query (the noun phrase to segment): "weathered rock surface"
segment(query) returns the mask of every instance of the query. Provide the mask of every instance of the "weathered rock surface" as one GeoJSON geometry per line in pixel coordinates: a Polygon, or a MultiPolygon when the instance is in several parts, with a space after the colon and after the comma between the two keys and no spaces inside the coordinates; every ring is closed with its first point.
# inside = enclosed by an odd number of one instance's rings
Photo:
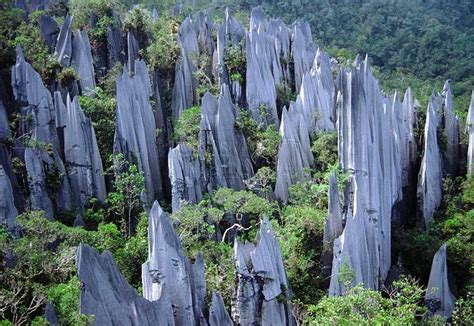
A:
{"type": "Polygon", "coordinates": [[[235,323],[242,325],[291,325],[295,324],[294,318],[289,311],[288,306],[276,298],[281,295],[287,298],[290,297],[288,284],[277,240],[269,222],[268,217],[261,221],[257,245],[254,245],[250,243],[242,244],[237,241],[234,244],[234,259],[237,275],[237,286],[235,290],[232,314],[235,323]]]}
{"type": "Polygon", "coordinates": [[[125,158],[130,162],[135,162],[144,175],[146,195],[149,203],[156,199],[161,199],[163,198],[158,156],[156,145],[156,128],[155,119],[152,108],[150,104],[151,87],[147,69],[145,62],[141,61],[135,61],[135,75],[129,76],[127,67],[125,67],[123,73],[117,80],[117,103],[116,126],[114,145],[114,153],[123,153],[125,158]]]}
{"type": "Polygon", "coordinates": [[[282,138],[279,149],[277,167],[277,178],[275,188],[275,195],[282,202],[286,203],[289,198],[289,187],[298,182],[304,180],[304,170],[312,165],[313,159],[307,125],[302,112],[296,108],[294,103],[291,103],[288,112],[285,108],[282,115],[282,122],[280,126],[280,134],[282,138]]]}
{"type": "Polygon", "coordinates": [[[328,55],[318,49],[314,61],[313,66],[310,71],[306,72],[302,77],[301,87],[295,103],[295,109],[302,111],[307,127],[309,133],[324,131],[331,131],[335,130],[336,115],[335,112],[335,87],[328,55]]]}
{"type": "MultiPolygon", "coordinates": [[[[70,182],[76,206],[81,209],[86,205],[91,198],[96,198],[100,201],[104,201],[106,196],[106,191],[103,173],[103,167],[94,130],[91,120],[85,116],[76,97],[71,101],[69,97],[67,99],[65,114],[60,121],[63,127],[65,163],[67,167],[67,172],[70,182]]],[[[64,106],[59,97],[59,93],[55,93],[55,99],[58,99],[56,107],[59,108],[64,106]]]]}
{"type": "Polygon", "coordinates": [[[399,106],[394,104],[394,99],[386,96],[381,92],[379,84],[372,74],[367,59],[363,63],[356,59],[353,68],[341,71],[337,80],[338,96],[338,132],[340,163],[345,172],[352,174],[350,187],[344,205],[347,209],[345,215],[346,224],[341,236],[334,241],[332,272],[329,295],[340,295],[344,290],[338,279],[340,269],[346,264],[354,271],[355,277],[352,285],[361,283],[367,288],[378,289],[380,284],[386,278],[391,265],[391,223],[394,205],[402,198],[402,160],[400,154],[400,144],[399,121],[396,117],[399,106]]]}
{"type": "Polygon", "coordinates": [[[456,299],[449,288],[447,264],[446,263],[447,258],[446,249],[446,244],[443,244],[434,256],[431,268],[429,280],[425,298],[428,308],[431,313],[437,314],[446,319],[450,317],[454,309],[456,299]]]}
{"type": "Polygon", "coordinates": [[[25,163],[28,174],[31,204],[33,209],[44,209],[48,218],[52,219],[54,211],[46,186],[53,186],[46,182],[46,176],[52,177],[54,182],[59,184],[55,187],[55,206],[60,211],[65,211],[71,208],[70,198],[71,194],[63,163],[60,157],[60,147],[56,128],[54,107],[50,93],[43,84],[40,75],[26,62],[21,50],[18,46],[16,63],[12,70],[12,87],[15,99],[21,108],[22,123],[19,128],[21,136],[27,139],[29,148],[24,151],[25,163]]]}
{"type": "Polygon", "coordinates": [[[129,69],[132,74],[134,73],[135,61],[139,59],[139,44],[133,33],[130,31],[128,31],[127,36],[127,59],[129,69]]]}
{"type": "Polygon", "coordinates": [[[5,106],[2,100],[0,98],[0,139],[5,139],[9,137],[11,133],[10,132],[9,119],[8,121],[7,111],[5,106]]]}
{"type": "Polygon", "coordinates": [[[292,46],[291,51],[293,58],[294,62],[295,76],[295,81],[296,89],[300,89],[302,81],[303,75],[310,69],[316,54],[316,48],[313,42],[313,40],[310,27],[308,23],[304,22],[305,23],[298,23],[294,24],[293,28],[292,39],[292,46]]]}
{"type": "Polygon", "coordinates": [[[117,18],[115,21],[115,26],[108,26],[107,31],[107,65],[108,69],[112,69],[117,63],[125,63],[125,42],[122,36],[121,28],[120,23],[117,18]]]}
{"type": "Polygon", "coordinates": [[[474,90],[472,93],[471,100],[467,117],[466,122],[466,129],[469,139],[468,149],[467,156],[467,169],[468,175],[472,175],[473,171],[474,157],[474,90]]]}
{"type": "Polygon", "coordinates": [[[86,30],[78,30],[74,32],[74,36],[72,46],[72,66],[74,67],[80,78],[79,83],[81,87],[82,93],[86,93],[90,92],[94,90],[96,86],[95,79],[95,75],[91,50],[89,39],[86,30]]]}
{"type": "Polygon", "coordinates": [[[417,192],[417,196],[422,219],[426,228],[433,219],[434,213],[441,203],[442,197],[442,186],[443,171],[441,151],[439,146],[438,133],[441,118],[438,112],[441,112],[442,100],[441,96],[436,95],[432,95],[429,102],[427,111],[424,135],[425,142],[424,147],[424,154],[421,165],[419,174],[417,192]]]}
{"type": "Polygon", "coordinates": [[[67,15],[65,19],[64,23],[61,28],[58,36],[54,53],[55,57],[61,65],[66,67],[70,65],[71,60],[72,56],[72,28],[73,16],[67,15]]]}
{"type": "Polygon", "coordinates": [[[409,87],[404,94],[403,102],[401,104],[401,110],[395,108],[397,123],[399,127],[400,141],[401,146],[400,149],[400,154],[402,162],[402,183],[404,187],[408,186],[410,181],[410,177],[413,172],[414,165],[416,164],[417,158],[417,143],[415,137],[414,127],[416,123],[416,107],[414,99],[413,99],[411,90],[409,87]]]}
{"type": "Polygon", "coordinates": [[[40,32],[43,39],[47,45],[50,49],[54,49],[56,44],[57,37],[59,30],[56,21],[51,17],[46,15],[42,15],[40,18],[39,22],[40,28],[40,32]]]}
{"type": "Polygon", "coordinates": [[[207,168],[206,175],[209,175],[208,180],[208,190],[216,189],[219,187],[227,187],[236,190],[244,189],[245,185],[243,181],[253,176],[254,172],[248,151],[246,141],[241,131],[235,130],[235,120],[238,113],[237,108],[232,102],[229,90],[227,85],[222,85],[219,100],[207,92],[202,99],[202,111],[200,129],[200,149],[202,160],[204,160],[205,155],[212,154],[212,166],[207,168]]]}
{"type": "Polygon", "coordinates": [[[44,316],[46,320],[50,326],[58,326],[60,325],[56,314],[55,309],[52,303],[48,302],[45,307],[45,311],[44,316]]]}
{"type": "Polygon", "coordinates": [[[203,177],[204,172],[197,157],[197,153],[194,154],[190,148],[183,144],[178,144],[177,146],[169,151],[168,161],[169,171],[169,176],[172,188],[172,209],[174,213],[181,207],[184,202],[197,203],[202,199],[202,187],[204,182],[203,177]]]}
{"type": "Polygon", "coordinates": [[[328,204],[328,216],[327,220],[325,224],[323,236],[323,247],[331,249],[333,244],[334,240],[341,235],[343,229],[342,220],[342,212],[339,193],[337,176],[335,170],[331,175],[329,179],[328,204]]]}
{"type": "Polygon", "coordinates": [[[221,296],[218,292],[213,292],[212,297],[212,301],[211,305],[209,309],[209,326],[232,326],[233,323],[226,309],[225,310],[224,302],[221,296]]]}
{"type": "Polygon", "coordinates": [[[460,142],[459,137],[459,120],[456,114],[454,113],[453,96],[450,86],[449,81],[446,81],[443,88],[443,95],[444,99],[443,104],[444,130],[446,137],[447,146],[444,155],[444,163],[443,165],[445,173],[455,176],[459,173],[459,153],[460,151],[459,146],[460,142]]]}
{"type": "Polygon", "coordinates": [[[6,230],[12,234],[16,234],[16,218],[18,214],[17,208],[15,206],[12,186],[10,180],[5,171],[2,165],[0,165],[0,225],[5,226],[6,230]]]}
{"type": "Polygon", "coordinates": [[[172,311],[165,295],[161,298],[153,301],[149,301],[137,294],[136,290],[128,284],[119,271],[110,252],[105,251],[100,255],[96,250],[85,244],[81,244],[77,250],[76,261],[78,276],[82,286],[80,300],[80,311],[82,314],[95,315],[93,325],[175,325],[172,311]]]}

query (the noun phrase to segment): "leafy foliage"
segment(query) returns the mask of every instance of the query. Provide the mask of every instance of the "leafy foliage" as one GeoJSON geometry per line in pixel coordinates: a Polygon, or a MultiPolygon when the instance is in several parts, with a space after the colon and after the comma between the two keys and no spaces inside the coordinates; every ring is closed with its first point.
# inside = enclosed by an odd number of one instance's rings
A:
{"type": "Polygon", "coordinates": [[[197,106],[184,110],[174,124],[174,140],[185,144],[188,146],[197,154],[199,143],[199,129],[201,118],[201,108],[197,106]]]}

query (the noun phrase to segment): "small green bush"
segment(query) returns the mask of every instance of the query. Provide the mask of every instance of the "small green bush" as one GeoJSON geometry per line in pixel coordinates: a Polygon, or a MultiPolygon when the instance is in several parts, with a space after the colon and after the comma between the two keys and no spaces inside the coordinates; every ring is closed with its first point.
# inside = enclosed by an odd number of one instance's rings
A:
{"type": "Polygon", "coordinates": [[[183,143],[190,147],[194,152],[197,156],[197,152],[199,144],[199,135],[201,115],[201,108],[197,106],[184,110],[176,121],[175,119],[174,126],[173,124],[174,130],[173,137],[176,142],[183,143]]]}

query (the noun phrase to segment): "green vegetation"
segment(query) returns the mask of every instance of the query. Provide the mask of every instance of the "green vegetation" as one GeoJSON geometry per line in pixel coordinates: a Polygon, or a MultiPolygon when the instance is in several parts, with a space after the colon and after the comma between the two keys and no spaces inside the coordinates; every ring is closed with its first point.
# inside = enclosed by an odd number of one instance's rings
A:
{"type": "Polygon", "coordinates": [[[199,143],[199,127],[201,119],[201,109],[199,106],[197,106],[184,110],[176,121],[175,119],[174,126],[174,140],[179,143],[183,143],[190,147],[197,156],[197,152],[199,143]]]}

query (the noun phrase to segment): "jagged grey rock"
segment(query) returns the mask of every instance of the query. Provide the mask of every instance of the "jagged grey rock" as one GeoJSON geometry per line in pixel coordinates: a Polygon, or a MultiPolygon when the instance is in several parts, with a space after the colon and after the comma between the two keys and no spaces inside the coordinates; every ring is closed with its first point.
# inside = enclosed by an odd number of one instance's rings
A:
{"type": "Polygon", "coordinates": [[[246,141],[241,131],[235,130],[235,120],[238,113],[237,108],[232,102],[229,90],[227,85],[222,85],[219,100],[207,92],[202,99],[202,111],[200,129],[200,149],[202,160],[208,151],[212,156],[212,165],[208,174],[210,190],[220,187],[227,187],[236,190],[240,190],[244,189],[245,185],[243,181],[253,176],[254,173],[247,146],[246,141]]]}
{"type": "Polygon", "coordinates": [[[21,107],[22,124],[20,126],[20,135],[28,139],[30,149],[25,152],[25,164],[27,168],[32,208],[37,209],[45,208],[47,218],[53,218],[53,211],[50,198],[46,190],[46,173],[57,178],[59,185],[57,193],[53,194],[55,198],[55,205],[59,211],[66,211],[71,209],[71,193],[64,166],[60,156],[60,147],[56,128],[54,107],[51,95],[47,88],[43,85],[40,75],[26,62],[21,48],[17,46],[17,58],[16,63],[12,70],[12,87],[14,96],[17,102],[21,107]],[[44,203],[42,198],[44,195],[44,203]]]}
{"type": "Polygon", "coordinates": [[[96,87],[93,60],[88,36],[86,30],[78,30],[74,32],[74,36],[72,44],[72,65],[75,69],[79,76],[79,82],[83,94],[93,91],[96,87]]]}
{"type": "Polygon", "coordinates": [[[202,199],[203,172],[204,173],[196,154],[190,148],[183,144],[178,144],[176,147],[170,150],[168,156],[169,176],[172,188],[172,209],[174,213],[179,210],[184,202],[197,203],[202,199]]]}
{"type": "Polygon", "coordinates": [[[15,206],[12,186],[10,180],[5,171],[2,165],[0,165],[0,225],[5,226],[6,230],[12,234],[16,234],[16,218],[18,214],[17,208],[15,206]]]}
{"type": "Polygon", "coordinates": [[[2,100],[0,98],[0,139],[4,139],[9,137],[11,135],[7,112],[6,108],[2,100]]]}
{"type": "Polygon", "coordinates": [[[128,284],[119,271],[110,252],[105,251],[101,254],[91,247],[82,243],[77,250],[76,257],[76,264],[79,279],[81,283],[80,308],[80,313],[88,315],[94,315],[93,325],[175,325],[174,319],[169,300],[165,294],[160,298],[151,302],[137,294],[136,290],[128,284]]]}
{"type": "Polygon", "coordinates": [[[167,291],[172,305],[176,324],[181,325],[195,325],[200,316],[196,320],[194,310],[192,284],[192,277],[188,259],[185,255],[179,239],[172,225],[168,216],[162,209],[156,200],[150,212],[148,230],[148,260],[142,266],[143,292],[145,298],[149,300],[154,301],[158,299],[163,291],[167,291]]]}
{"type": "MultiPolygon", "coordinates": [[[[96,198],[102,202],[105,200],[106,192],[105,183],[103,175],[103,168],[94,129],[91,120],[86,117],[79,104],[77,96],[71,101],[68,95],[67,100],[65,114],[60,121],[63,128],[65,162],[67,167],[67,171],[75,201],[76,207],[82,208],[88,203],[91,198],[96,198]]],[[[60,98],[60,96],[57,91],[54,98],[57,99],[57,108],[65,107],[60,98]]]]}
{"type": "Polygon", "coordinates": [[[305,22],[294,24],[293,28],[292,39],[292,46],[291,51],[293,58],[294,62],[295,76],[295,81],[296,89],[300,89],[302,81],[303,75],[310,69],[314,59],[316,52],[316,48],[313,42],[311,31],[309,24],[305,22]]]}
{"type": "Polygon", "coordinates": [[[130,73],[134,73],[134,65],[135,61],[139,59],[139,45],[137,40],[134,35],[131,31],[128,31],[127,34],[127,58],[128,66],[130,70],[130,73]]]}
{"type": "Polygon", "coordinates": [[[55,20],[51,17],[46,15],[42,15],[40,18],[39,22],[40,28],[40,32],[43,39],[49,48],[52,49],[55,47],[56,43],[57,35],[59,31],[58,26],[55,20]]]}
{"type": "Polygon", "coordinates": [[[280,127],[280,134],[282,138],[279,149],[277,167],[277,178],[275,188],[275,195],[282,202],[286,203],[289,198],[289,187],[296,183],[304,180],[304,170],[312,165],[313,159],[307,125],[301,110],[297,109],[294,103],[290,103],[290,110],[283,109],[282,120],[280,127]]]}
{"type": "Polygon", "coordinates": [[[50,302],[48,302],[45,307],[45,311],[44,316],[46,320],[50,326],[58,326],[60,325],[55,311],[54,305],[50,302]]]}
{"type": "Polygon", "coordinates": [[[212,301],[211,305],[209,309],[209,326],[232,326],[233,323],[226,309],[225,310],[224,302],[221,295],[217,292],[212,292],[212,301]]]}
{"type": "Polygon", "coordinates": [[[328,217],[325,224],[323,236],[323,247],[331,249],[333,244],[334,240],[341,235],[343,229],[342,222],[342,212],[339,194],[338,183],[336,172],[334,170],[329,179],[328,204],[328,217]]]}
{"type": "Polygon", "coordinates": [[[130,162],[135,162],[140,170],[144,175],[146,195],[149,203],[156,199],[163,199],[160,171],[156,143],[156,127],[155,120],[152,108],[150,104],[151,87],[147,69],[145,62],[141,61],[135,61],[135,73],[132,77],[128,73],[128,68],[125,67],[122,75],[117,78],[117,102],[116,129],[114,143],[114,153],[123,153],[125,158],[130,162]]]}
{"type": "Polygon", "coordinates": [[[25,148],[25,164],[28,177],[28,182],[30,194],[30,205],[33,210],[44,210],[46,219],[53,220],[54,218],[54,207],[46,187],[46,173],[44,169],[43,162],[41,155],[40,150],[31,148],[25,148]]]}
{"type": "Polygon", "coordinates": [[[235,323],[242,325],[254,325],[258,324],[267,325],[294,325],[295,321],[287,305],[276,298],[282,295],[288,299],[290,298],[288,283],[278,243],[267,216],[261,221],[258,236],[258,241],[255,247],[252,243],[241,244],[236,240],[234,244],[234,261],[238,280],[234,295],[234,301],[232,307],[232,314],[235,323]]]}
{"type": "Polygon", "coordinates": [[[438,137],[438,129],[441,118],[439,114],[442,104],[442,98],[438,95],[432,95],[429,102],[427,111],[424,135],[425,142],[424,147],[424,153],[420,169],[417,190],[418,204],[425,227],[428,227],[429,222],[433,220],[434,213],[441,203],[443,186],[442,182],[443,176],[442,160],[438,137]]]}
{"type": "Polygon", "coordinates": [[[112,69],[117,63],[121,63],[125,62],[125,48],[124,41],[118,19],[116,19],[114,26],[107,26],[107,59],[108,63],[107,65],[109,69],[112,69]]]}
{"type": "Polygon", "coordinates": [[[295,103],[295,108],[301,111],[306,122],[308,131],[311,133],[323,131],[331,131],[335,130],[336,115],[335,112],[335,86],[332,76],[329,58],[327,54],[318,49],[314,61],[313,66],[310,71],[306,72],[302,77],[301,87],[295,103]]]}
{"type": "Polygon", "coordinates": [[[468,175],[472,175],[473,171],[474,157],[474,91],[472,91],[471,100],[466,121],[466,130],[469,137],[468,149],[467,154],[467,169],[468,175]]]}
{"type": "Polygon", "coordinates": [[[266,22],[263,12],[258,8],[254,8],[251,13],[250,24],[250,29],[246,36],[246,55],[247,59],[246,78],[246,94],[249,110],[254,120],[258,122],[262,122],[266,124],[272,124],[279,125],[279,121],[276,104],[277,93],[275,88],[280,81],[280,75],[273,76],[274,71],[272,71],[273,65],[272,59],[279,60],[279,56],[275,56],[275,39],[266,33],[265,28],[266,22]]]}
{"type": "Polygon", "coordinates": [[[400,154],[402,161],[402,183],[404,187],[409,185],[409,178],[412,173],[413,168],[417,160],[418,153],[417,152],[417,145],[414,128],[416,123],[416,104],[412,96],[411,88],[408,88],[404,95],[403,101],[401,104],[401,111],[396,109],[396,116],[400,130],[400,154]]]}
{"type": "Polygon", "coordinates": [[[455,306],[455,297],[452,293],[449,287],[447,264],[446,244],[443,244],[434,256],[431,268],[429,280],[426,292],[425,299],[428,305],[428,309],[433,313],[441,316],[446,319],[450,318],[455,306]]]}
{"type": "Polygon", "coordinates": [[[459,143],[460,145],[459,136],[459,120],[457,116],[454,112],[453,95],[451,90],[449,81],[446,81],[443,88],[444,104],[443,102],[444,111],[443,109],[444,121],[444,130],[446,137],[446,150],[444,154],[445,162],[443,167],[445,172],[453,176],[457,176],[459,169],[459,143]]]}
{"type": "Polygon", "coordinates": [[[72,55],[72,38],[71,40],[72,32],[72,26],[73,18],[69,13],[66,17],[58,35],[54,55],[57,60],[61,65],[65,67],[69,66],[71,61],[72,55]]]}
{"type": "Polygon", "coordinates": [[[354,273],[354,280],[351,285],[362,283],[367,288],[378,289],[380,284],[386,278],[391,265],[391,223],[394,207],[402,197],[402,175],[398,121],[395,117],[393,99],[384,95],[381,90],[378,81],[372,76],[367,56],[363,63],[357,58],[352,68],[341,70],[337,81],[338,97],[338,139],[340,162],[344,171],[351,174],[350,186],[344,199],[346,225],[341,236],[334,241],[332,271],[329,291],[329,295],[339,295],[344,292],[344,286],[339,281],[339,271],[346,263],[354,273]]]}

